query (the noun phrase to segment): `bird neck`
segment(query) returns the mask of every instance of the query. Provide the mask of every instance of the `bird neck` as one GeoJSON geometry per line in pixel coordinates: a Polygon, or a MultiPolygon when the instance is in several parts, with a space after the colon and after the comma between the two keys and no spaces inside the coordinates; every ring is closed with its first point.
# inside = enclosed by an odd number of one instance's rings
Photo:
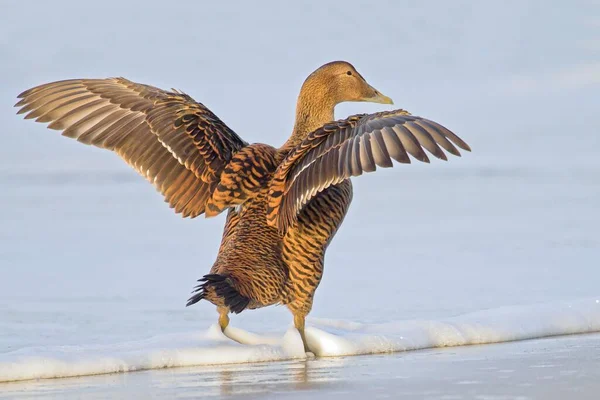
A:
{"type": "Polygon", "coordinates": [[[324,85],[312,85],[311,82],[305,82],[301,90],[297,103],[294,129],[290,137],[281,149],[288,151],[300,144],[305,137],[310,133],[328,122],[333,121],[335,104],[331,96],[326,91],[328,86],[324,85]]]}

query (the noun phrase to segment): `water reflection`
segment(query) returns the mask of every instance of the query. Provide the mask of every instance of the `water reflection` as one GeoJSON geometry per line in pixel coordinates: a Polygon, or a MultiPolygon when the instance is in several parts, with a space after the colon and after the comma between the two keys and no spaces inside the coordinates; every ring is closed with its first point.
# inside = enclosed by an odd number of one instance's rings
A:
{"type": "Polygon", "coordinates": [[[346,363],[346,358],[327,358],[323,359],[291,360],[292,361],[179,368],[68,378],[17,382],[2,384],[0,388],[0,398],[5,395],[12,399],[27,398],[67,398],[66,393],[93,399],[100,393],[104,395],[113,392],[126,397],[128,393],[137,398],[141,394],[147,394],[149,398],[156,393],[171,393],[184,398],[190,398],[283,392],[321,389],[342,379],[342,368],[346,363]]]}
{"type": "Polygon", "coordinates": [[[276,363],[249,364],[244,366],[236,365],[214,367],[212,371],[207,368],[190,370],[188,376],[197,386],[203,390],[211,388],[220,395],[225,396],[255,393],[274,392],[286,390],[312,390],[335,382],[340,379],[338,372],[344,363],[344,358],[333,358],[325,360],[319,359],[298,360],[276,363]],[[215,367],[219,372],[214,373],[215,367]]]}

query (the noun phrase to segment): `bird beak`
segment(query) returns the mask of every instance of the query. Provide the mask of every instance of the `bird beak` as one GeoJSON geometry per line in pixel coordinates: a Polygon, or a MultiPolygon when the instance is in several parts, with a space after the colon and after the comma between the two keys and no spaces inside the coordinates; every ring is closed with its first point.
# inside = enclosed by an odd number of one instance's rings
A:
{"type": "Polygon", "coordinates": [[[374,94],[371,96],[363,99],[363,101],[377,103],[384,104],[388,104],[392,105],[393,104],[393,100],[389,97],[384,95],[374,88],[370,86],[369,86],[372,91],[374,94]]]}

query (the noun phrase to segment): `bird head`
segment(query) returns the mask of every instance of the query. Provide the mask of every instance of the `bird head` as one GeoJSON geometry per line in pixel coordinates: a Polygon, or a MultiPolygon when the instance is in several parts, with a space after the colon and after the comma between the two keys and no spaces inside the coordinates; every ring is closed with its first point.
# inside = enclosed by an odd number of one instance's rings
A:
{"type": "Polygon", "coordinates": [[[344,102],[369,102],[385,104],[393,104],[392,99],[384,95],[367,83],[363,76],[356,70],[354,66],[345,61],[333,61],[322,66],[312,73],[305,81],[304,86],[311,88],[314,95],[321,95],[332,101],[334,105],[344,102]]]}

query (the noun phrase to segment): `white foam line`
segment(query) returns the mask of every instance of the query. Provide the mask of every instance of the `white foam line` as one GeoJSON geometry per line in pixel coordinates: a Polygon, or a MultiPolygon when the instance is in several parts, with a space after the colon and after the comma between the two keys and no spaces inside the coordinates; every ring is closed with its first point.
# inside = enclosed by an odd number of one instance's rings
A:
{"type": "Polygon", "coordinates": [[[315,324],[334,330],[334,334],[307,328],[307,339],[311,348],[319,356],[335,356],[407,351],[432,348],[497,343],[555,336],[600,332],[600,298],[590,298],[565,302],[496,308],[435,321],[429,320],[418,320],[391,322],[382,324],[366,325],[353,322],[314,319],[315,324]]]}
{"type": "MultiPolygon", "coordinates": [[[[600,332],[600,298],[526,306],[506,307],[472,313],[448,319],[399,321],[372,325],[343,321],[313,319],[306,332],[309,345],[317,356],[342,356],[406,351],[430,348],[504,342],[552,336],[600,332]]],[[[247,345],[240,345],[225,337],[216,325],[203,334],[164,335],[145,340],[110,345],[62,346],[26,348],[0,355],[0,382],[69,377],[137,371],[163,368],[288,360],[306,357],[299,335],[292,327],[280,338],[252,334],[238,328],[228,329],[228,334],[247,345]]]]}

